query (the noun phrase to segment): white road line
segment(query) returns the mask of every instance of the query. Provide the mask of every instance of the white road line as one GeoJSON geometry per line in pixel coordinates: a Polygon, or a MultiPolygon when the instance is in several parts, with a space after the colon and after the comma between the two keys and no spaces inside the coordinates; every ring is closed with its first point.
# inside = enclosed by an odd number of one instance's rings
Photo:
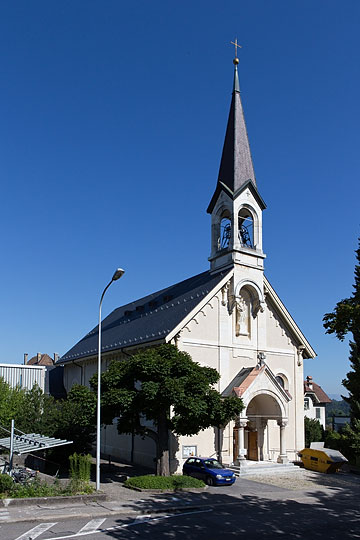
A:
{"type": "Polygon", "coordinates": [[[18,537],[16,540],[34,540],[43,533],[45,532],[53,526],[56,525],[57,521],[53,523],[42,523],[38,525],[32,529],[18,537]]]}
{"type": "Polygon", "coordinates": [[[88,522],[85,526],[81,528],[78,534],[86,532],[93,532],[100,528],[100,527],[105,520],[106,518],[100,519],[102,518],[98,519],[94,519],[88,522]]]}
{"type": "MultiPolygon", "coordinates": [[[[204,513],[213,511],[211,509],[202,510],[190,511],[186,512],[167,515],[152,518],[147,515],[142,516],[142,515],[136,517],[132,523],[115,526],[103,529],[98,529],[90,531],[85,531],[81,530],[80,532],[74,534],[63,536],[47,538],[42,540],[65,540],[102,532],[104,533],[134,526],[138,526],[150,522],[155,522],[163,520],[187,515],[204,513]],[[143,516],[146,519],[142,519],[143,516]]],[[[21,537],[15,540],[26,540],[21,537]]],[[[32,540],[29,537],[24,537],[28,540],[32,540]]]]}
{"type": "Polygon", "coordinates": [[[131,525],[140,524],[140,523],[144,523],[151,520],[152,518],[152,516],[151,515],[147,515],[143,514],[136,517],[134,521],[131,525]]]}

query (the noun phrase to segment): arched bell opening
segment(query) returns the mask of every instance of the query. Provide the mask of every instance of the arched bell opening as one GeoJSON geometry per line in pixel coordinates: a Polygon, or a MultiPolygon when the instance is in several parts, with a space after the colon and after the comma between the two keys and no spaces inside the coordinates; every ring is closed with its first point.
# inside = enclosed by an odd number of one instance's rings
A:
{"type": "Polygon", "coordinates": [[[255,248],[254,233],[254,217],[251,211],[247,207],[242,207],[238,214],[238,228],[239,240],[242,247],[255,248]]]}
{"type": "Polygon", "coordinates": [[[231,242],[232,234],[232,228],[231,215],[229,210],[224,210],[221,214],[218,222],[217,237],[217,250],[219,251],[224,249],[228,249],[231,242]]]}

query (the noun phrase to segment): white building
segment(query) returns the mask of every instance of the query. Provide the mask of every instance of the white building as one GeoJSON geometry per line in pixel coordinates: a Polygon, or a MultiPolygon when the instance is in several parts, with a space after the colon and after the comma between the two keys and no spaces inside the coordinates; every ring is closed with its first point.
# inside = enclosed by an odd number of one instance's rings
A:
{"type": "MultiPolygon", "coordinates": [[[[208,429],[192,437],[172,437],[171,471],[180,470],[185,458],[191,453],[206,456],[214,456],[220,443],[223,462],[241,464],[249,460],[269,460],[283,463],[296,458],[296,452],[304,447],[303,358],[315,358],[315,352],[264,275],[264,254],[262,242],[262,213],[266,206],[260,195],[255,177],[244,118],[235,58],[235,68],[232,100],[216,189],[208,207],[211,218],[211,237],[210,270],[115,310],[103,321],[102,350],[104,366],[113,360],[126,361],[127,356],[140,348],[167,342],[174,343],[201,364],[216,368],[221,375],[218,390],[225,395],[235,395],[242,398],[245,408],[236,422],[230,422],[220,438],[214,429],[208,429]]],[[[97,369],[97,327],[58,360],[65,365],[65,385],[68,390],[75,383],[86,384],[97,369]]],[[[102,438],[102,452],[151,466],[155,455],[155,447],[152,441],[126,435],[118,436],[115,425],[105,429],[102,438]]]]}
{"type": "Polygon", "coordinates": [[[31,390],[36,383],[44,393],[45,392],[46,366],[40,366],[16,364],[10,364],[2,363],[0,366],[0,377],[13,388],[17,387],[23,389],[31,390]]]}
{"type": "Polygon", "coordinates": [[[318,420],[324,429],[326,428],[326,403],[331,403],[331,400],[319,385],[313,382],[312,376],[307,376],[304,382],[304,412],[305,416],[309,418],[318,420]]]}

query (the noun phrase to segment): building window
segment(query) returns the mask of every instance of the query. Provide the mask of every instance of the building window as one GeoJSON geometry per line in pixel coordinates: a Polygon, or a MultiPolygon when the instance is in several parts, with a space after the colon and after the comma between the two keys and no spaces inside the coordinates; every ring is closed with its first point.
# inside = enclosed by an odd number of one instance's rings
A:
{"type": "Polygon", "coordinates": [[[310,406],[309,398],[305,397],[307,398],[304,398],[304,410],[309,410],[310,406]]]}
{"type": "Polygon", "coordinates": [[[316,419],[320,419],[321,417],[321,410],[318,406],[316,409],[316,419]]]}
{"type": "Polygon", "coordinates": [[[281,387],[284,388],[285,388],[285,386],[284,379],[280,376],[276,376],[276,380],[281,387]]]}

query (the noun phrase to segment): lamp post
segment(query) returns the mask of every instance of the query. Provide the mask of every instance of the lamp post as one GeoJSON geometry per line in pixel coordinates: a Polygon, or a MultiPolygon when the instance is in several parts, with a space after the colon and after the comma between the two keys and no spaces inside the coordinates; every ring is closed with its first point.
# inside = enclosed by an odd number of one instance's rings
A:
{"type": "Polygon", "coordinates": [[[100,410],[101,392],[101,314],[102,304],[105,293],[112,283],[122,277],[124,273],[124,269],[118,268],[115,272],[111,280],[105,288],[101,296],[99,307],[99,315],[98,338],[98,367],[97,371],[98,375],[97,394],[97,417],[96,440],[96,491],[100,491],[100,440],[101,418],[100,410]]]}

